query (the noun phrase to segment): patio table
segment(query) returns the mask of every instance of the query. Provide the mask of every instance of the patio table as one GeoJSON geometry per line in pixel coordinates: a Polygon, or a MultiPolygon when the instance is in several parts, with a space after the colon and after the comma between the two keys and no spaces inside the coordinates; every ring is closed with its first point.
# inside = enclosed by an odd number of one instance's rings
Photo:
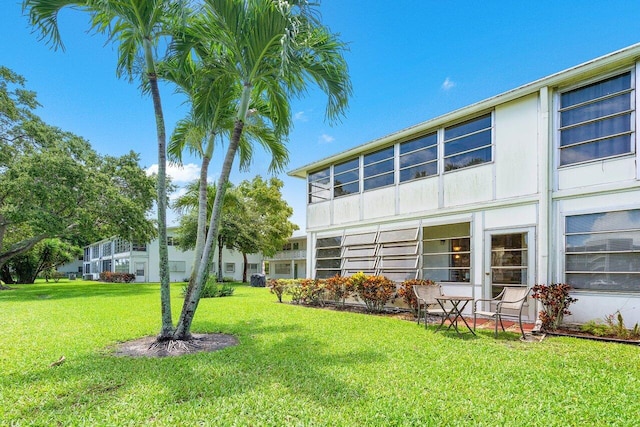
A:
{"type": "Polygon", "coordinates": [[[436,298],[440,307],[444,310],[445,314],[442,319],[441,323],[436,330],[436,332],[442,329],[447,318],[450,322],[450,323],[446,330],[448,330],[453,326],[455,330],[459,335],[461,333],[458,328],[458,319],[462,319],[463,323],[471,333],[475,336],[475,333],[466,321],[462,315],[462,312],[468,303],[474,299],[472,297],[464,296],[441,296],[436,298]],[[451,303],[451,308],[447,309],[445,306],[446,301],[451,303]]]}

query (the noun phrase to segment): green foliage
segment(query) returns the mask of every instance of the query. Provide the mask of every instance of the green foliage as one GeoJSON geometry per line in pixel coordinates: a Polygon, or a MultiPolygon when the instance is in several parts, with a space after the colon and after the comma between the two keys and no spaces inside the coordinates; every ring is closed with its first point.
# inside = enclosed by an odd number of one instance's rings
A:
{"type": "Polygon", "coordinates": [[[599,322],[592,320],[581,326],[581,330],[600,337],[607,336],[613,337],[624,340],[629,339],[636,339],[640,338],[640,326],[636,323],[633,329],[629,330],[625,325],[623,317],[620,311],[617,311],[616,313],[605,316],[604,322],[599,322]]]}
{"type": "Polygon", "coordinates": [[[278,289],[272,292],[276,293],[282,289],[292,298],[291,302],[294,304],[303,304],[316,306],[320,306],[324,305],[324,296],[325,284],[323,280],[317,279],[278,279],[279,283],[276,285],[278,289]]]}
{"type": "MultiPolygon", "coordinates": [[[[218,283],[214,276],[209,276],[202,289],[200,297],[203,298],[217,298],[222,297],[231,296],[235,293],[235,288],[228,283],[233,281],[229,280],[228,282],[218,283]]],[[[187,285],[182,288],[182,296],[186,295],[187,285]]]]}
{"type": "Polygon", "coordinates": [[[364,302],[368,310],[372,312],[380,312],[384,311],[384,306],[394,298],[396,293],[396,286],[394,282],[383,276],[370,276],[360,272],[350,277],[351,285],[355,298],[364,302]]]}
{"type": "MultiPolygon", "coordinates": [[[[11,259],[29,251],[45,239],[57,238],[79,246],[106,236],[118,235],[126,239],[148,241],[154,234],[153,223],[146,218],[146,213],[151,209],[155,195],[155,183],[138,164],[139,157],[133,152],[120,157],[99,156],[83,138],[44,123],[32,111],[35,105],[35,96],[21,87],[23,80],[4,68],[0,75],[0,225],[0,268],[11,259]]],[[[37,260],[30,268],[31,277],[37,275],[40,255],[36,255],[37,260]]]]}
{"type": "Polygon", "coordinates": [[[571,313],[568,309],[569,305],[577,301],[577,299],[571,297],[569,294],[571,286],[567,284],[554,284],[549,285],[541,284],[534,284],[532,297],[540,301],[544,308],[539,314],[543,329],[553,331],[562,323],[564,315],[570,315],[571,313]]]}
{"type": "Polygon", "coordinates": [[[416,279],[412,279],[410,280],[406,280],[401,283],[398,290],[398,294],[403,300],[412,310],[416,315],[418,310],[418,302],[415,294],[413,290],[413,286],[432,286],[436,284],[434,281],[427,279],[428,280],[416,279]]]}
{"type": "Polygon", "coordinates": [[[130,283],[135,281],[135,274],[118,272],[112,272],[106,271],[100,273],[99,276],[101,281],[111,283],[130,283]]]}

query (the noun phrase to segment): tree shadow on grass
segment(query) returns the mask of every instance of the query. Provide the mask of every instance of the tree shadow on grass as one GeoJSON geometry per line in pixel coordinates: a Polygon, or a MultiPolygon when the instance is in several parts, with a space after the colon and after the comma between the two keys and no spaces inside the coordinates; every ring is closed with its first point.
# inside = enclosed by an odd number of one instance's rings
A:
{"type": "Polygon", "coordinates": [[[325,342],[296,333],[294,325],[270,326],[243,324],[215,325],[223,331],[243,331],[238,337],[241,344],[220,351],[165,358],[131,358],[115,357],[107,350],[74,358],[70,356],[61,366],[49,367],[49,361],[43,361],[42,366],[27,372],[14,373],[5,378],[6,384],[12,385],[6,391],[8,396],[26,394],[26,390],[52,390],[48,393],[35,393],[32,400],[11,403],[10,413],[15,420],[42,417],[50,419],[74,406],[80,417],[83,412],[120,410],[124,402],[138,399],[152,404],[141,403],[141,411],[161,411],[165,405],[172,405],[173,410],[179,411],[180,405],[190,406],[209,405],[216,407],[216,401],[223,402],[232,410],[239,406],[257,404],[250,410],[262,412],[263,408],[276,414],[291,412],[291,408],[283,408],[269,398],[293,402],[299,399],[315,401],[314,405],[333,407],[348,405],[347,401],[360,398],[369,398],[368,394],[339,373],[386,360],[387,355],[373,350],[361,349],[340,351],[328,350],[325,342]],[[256,400],[266,400],[258,405],[256,400]],[[22,389],[12,391],[13,386],[22,389]]]}

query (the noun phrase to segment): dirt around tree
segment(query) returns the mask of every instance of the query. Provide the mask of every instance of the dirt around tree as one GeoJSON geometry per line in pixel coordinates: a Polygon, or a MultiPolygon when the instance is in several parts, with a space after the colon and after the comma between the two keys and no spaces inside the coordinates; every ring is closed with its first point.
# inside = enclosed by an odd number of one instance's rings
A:
{"type": "Polygon", "coordinates": [[[150,336],[131,341],[124,342],[116,345],[113,355],[123,357],[172,357],[203,352],[211,352],[221,350],[228,347],[237,345],[239,343],[236,337],[226,334],[193,334],[193,339],[186,341],[173,340],[161,342],[157,342],[155,336],[150,336]]]}

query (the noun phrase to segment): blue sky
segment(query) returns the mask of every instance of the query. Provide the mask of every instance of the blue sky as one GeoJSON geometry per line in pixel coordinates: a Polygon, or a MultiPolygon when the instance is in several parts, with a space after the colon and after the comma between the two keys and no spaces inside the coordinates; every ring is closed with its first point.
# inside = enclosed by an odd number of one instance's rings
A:
{"type": "MultiPolygon", "coordinates": [[[[325,98],[314,89],[303,99],[294,101],[295,126],[289,137],[290,170],[394,132],[627,46],[640,42],[640,1],[454,1],[398,0],[391,2],[356,0],[323,0],[321,8],[322,20],[350,46],[346,55],[355,92],[345,119],[332,127],[324,121],[325,98]]],[[[141,166],[147,168],[157,164],[155,127],[151,100],[141,95],[136,84],[115,77],[116,50],[101,37],[88,34],[88,16],[71,10],[64,11],[60,17],[60,26],[66,51],[54,51],[32,33],[17,0],[2,0],[0,7],[0,63],[27,77],[27,88],[37,92],[42,107],[37,112],[48,123],[85,137],[99,153],[117,155],[133,150],[141,154],[141,166]]],[[[293,221],[305,229],[306,184],[303,180],[291,178],[284,173],[279,176],[285,182],[284,197],[295,210],[293,221]]],[[[162,87],[168,134],[187,110],[181,98],[169,87],[162,87]]],[[[267,177],[268,157],[257,151],[249,173],[233,172],[231,179],[234,184],[259,174],[267,177]]],[[[186,158],[186,168],[172,174],[179,185],[197,176],[197,159],[186,158]]],[[[220,160],[211,165],[211,177],[216,178],[220,160]]]]}

